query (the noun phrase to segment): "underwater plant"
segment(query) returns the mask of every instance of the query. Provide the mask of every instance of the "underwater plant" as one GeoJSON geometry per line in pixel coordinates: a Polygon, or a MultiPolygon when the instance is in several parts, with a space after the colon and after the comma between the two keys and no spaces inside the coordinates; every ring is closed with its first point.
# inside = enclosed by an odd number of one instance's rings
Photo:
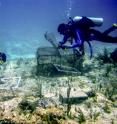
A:
{"type": "Polygon", "coordinates": [[[117,94],[117,78],[115,77],[111,77],[110,79],[109,77],[109,82],[107,83],[103,86],[105,89],[103,92],[104,92],[104,94],[109,100],[114,101],[113,96],[117,94]]]}
{"type": "Polygon", "coordinates": [[[71,84],[70,84],[72,80],[72,77],[69,77],[67,82],[68,86],[67,93],[67,116],[69,116],[69,113],[71,109],[71,102],[73,101],[70,101],[70,96],[71,88],[71,84]]]}
{"type": "Polygon", "coordinates": [[[79,124],[80,124],[86,121],[86,119],[81,109],[79,109],[78,112],[78,117],[77,117],[79,124]]]}
{"type": "Polygon", "coordinates": [[[69,86],[67,90],[67,116],[68,116],[71,109],[71,102],[69,97],[70,97],[71,86],[69,86]]]}
{"type": "Polygon", "coordinates": [[[32,103],[32,102],[26,100],[22,100],[18,105],[22,112],[25,114],[28,112],[31,113],[36,109],[37,103],[37,102],[32,103]]]}
{"type": "Polygon", "coordinates": [[[95,110],[94,111],[92,107],[90,110],[90,114],[89,115],[91,120],[95,122],[98,118],[100,116],[100,112],[99,112],[95,110]]]}
{"type": "Polygon", "coordinates": [[[21,58],[17,59],[17,65],[19,66],[21,63],[22,65],[23,59],[24,58],[21,58]]]}
{"type": "Polygon", "coordinates": [[[14,96],[3,96],[0,101],[7,101],[14,98],[14,96]]]}
{"type": "Polygon", "coordinates": [[[103,108],[103,109],[105,113],[110,113],[111,111],[109,106],[107,102],[105,102],[105,104],[103,108]]]}
{"type": "Polygon", "coordinates": [[[100,64],[110,63],[111,61],[108,50],[105,48],[104,47],[103,53],[99,53],[96,58],[96,60],[98,60],[100,64]]]}
{"type": "Polygon", "coordinates": [[[106,69],[105,76],[109,76],[109,72],[110,72],[112,67],[111,66],[107,66],[106,69]]]}
{"type": "Polygon", "coordinates": [[[111,119],[111,124],[115,124],[114,121],[115,123],[114,119],[111,119]]]}
{"type": "Polygon", "coordinates": [[[41,115],[41,120],[42,120],[44,124],[62,124],[61,121],[66,120],[66,116],[64,111],[56,107],[54,107],[45,109],[47,111],[45,112],[41,115]]]}
{"type": "Polygon", "coordinates": [[[0,119],[0,124],[19,124],[9,119],[0,119]]]}
{"type": "Polygon", "coordinates": [[[91,108],[91,104],[92,106],[91,101],[86,101],[85,104],[87,108],[91,108]]]}
{"type": "Polygon", "coordinates": [[[36,96],[41,98],[42,96],[42,83],[43,83],[40,77],[35,77],[37,81],[36,83],[37,87],[36,86],[37,91],[36,89],[36,95],[35,93],[36,96]]]}
{"type": "Polygon", "coordinates": [[[74,66],[81,74],[82,75],[86,70],[86,68],[84,68],[83,64],[84,66],[85,57],[83,56],[79,57],[81,58],[77,58],[76,63],[75,61],[74,66]]]}
{"type": "Polygon", "coordinates": [[[47,113],[49,114],[44,115],[42,119],[44,122],[47,122],[47,124],[59,124],[58,119],[51,113],[47,113]]]}

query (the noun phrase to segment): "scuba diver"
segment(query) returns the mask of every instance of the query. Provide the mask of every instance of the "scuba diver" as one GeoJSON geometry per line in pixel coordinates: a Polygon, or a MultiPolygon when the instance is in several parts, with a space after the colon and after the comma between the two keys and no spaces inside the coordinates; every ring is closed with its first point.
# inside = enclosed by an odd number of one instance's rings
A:
{"type": "Polygon", "coordinates": [[[0,52],[0,65],[1,65],[6,62],[6,57],[5,53],[0,52]]]}
{"type": "Polygon", "coordinates": [[[70,17],[70,21],[66,25],[65,23],[59,24],[58,28],[58,32],[63,35],[64,35],[64,37],[62,41],[60,42],[59,43],[58,47],[63,49],[68,48],[79,48],[79,52],[82,52],[79,54],[84,55],[85,51],[84,53],[84,42],[86,41],[88,43],[90,50],[91,55],[90,58],[92,57],[92,49],[91,45],[89,41],[95,40],[107,43],[117,43],[117,37],[113,37],[109,35],[108,34],[116,29],[117,29],[117,25],[116,23],[112,25],[113,26],[103,32],[101,32],[97,30],[92,28],[92,27],[101,26],[103,22],[103,19],[101,18],[85,17],[76,16],[76,17],[73,18],[75,19],[71,19],[70,17]],[[68,44],[68,41],[70,41],[70,45],[65,45],[66,41],[68,44]]]}

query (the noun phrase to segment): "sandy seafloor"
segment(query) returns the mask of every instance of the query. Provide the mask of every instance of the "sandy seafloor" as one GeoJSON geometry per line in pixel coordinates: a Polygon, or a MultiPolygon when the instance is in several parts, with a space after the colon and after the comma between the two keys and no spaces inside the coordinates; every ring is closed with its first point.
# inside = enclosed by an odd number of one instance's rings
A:
{"type": "MultiPolygon", "coordinates": [[[[0,66],[0,80],[1,78],[0,85],[0,123],[4,123],[5,121],[11,123],[34,124],[76,124],[80,123],[93,124],[117,124],[117,90],[116,92],[117,86],[117,66],[111,63],[101,64],[98,62],[101,60],[96,60],[95,57],[91,60],[85,56],[85,60],[83,64],[83,69],[82,75],[79,71],[77,75],[66,75],[66,74],[51,76],[45,74],[36,76],[36,70],[37,66],[36,59],[34,58],[27,59],[23,58],[12,60],[7,61],[5,64],[0,66]],[[77,104],[72,104],[69,112],[69,116],[66,115],[67,109],[67,104],[61,103],[59,99],[61,92],[66,88],[68,88],[68,81],[72,89],[78,90],[78,94],[75,94],[76,96],[82,94],[82,92],[87,94],[88,93],[93,93],[93,96],[87,96],[87,99],[77,104]],[[20,107],[19,107],[23,101],[27,101],[31,104],[37,102],[35,109],[31,113],[29,108],[24,107],[23,111],[20,107]],[[40,99],[40,92],[41,91],[42,96],[40,99]]],[[[27,106],[30,104],[25,104],[27,106]]]]}

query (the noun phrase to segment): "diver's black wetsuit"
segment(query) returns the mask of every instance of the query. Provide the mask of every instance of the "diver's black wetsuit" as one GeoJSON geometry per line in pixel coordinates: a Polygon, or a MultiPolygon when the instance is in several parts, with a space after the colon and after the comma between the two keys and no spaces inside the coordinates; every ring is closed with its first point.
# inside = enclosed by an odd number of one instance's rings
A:
{"type": "Polygon", "coordinates": [[[67,48],[71,48],[80,47],[83,43],[84,45],[84,41],[90,41],[95,40],[107,43],[117,43],[117,37],[113,37],[109,35],[108,34],[116,29],[115,28],[114,26],[113,26],[106,30],[107,31],[101,32],[95,29],[92,28],[96,26],[95,25],[94,22],[86,17],[84,17],[79,21],[77,22],[71,21],[67,24],[63,24],[65,23],[59,25],[58,30],[59,33],[64,35],[64,37],[61,43],[61,45],[64,45],[67,41],[70,38],[75,40],[76,41],[72,43],[71,46],[66,46],[67,48]]]}
{"type": "Polygon", "coordinates": [[[76,22],[77,23],[74,22],[71,24],[74,29],[79,29],[81,33],[80,38],[81,36],[81,39],[85,41],[90,40],[88,41],[95,40],[107,43],[117,43],[117,37],[113,37],[109,35],[108,34],[116,29],[115,28],[114,26],[113,26],[109,28],[103,32],[101,32],[97,30],[92,28],[93,27],[95,27],[95,25],[92,20],[88,19],[87,17],[83,17],[80,21],[76,22]]]}
{"type": "Polygon", "coordinates": [[[90,42],[90,41],[95,40],[107,43],[117,43],[117,37],[113,37],[109,35],[108,34],[116,29],[114,26],[110,27],[110,28],[103,32],[101,32],[95,29],[92,28],[96,26],[95,25],[94,22],[86,17],[82,17],[82,19],[76,22],[75,23],[72,19],[68,24],[61,23],[63,24],[60,24],[58,28],[58,32],[63,35],[64,35],[63,41],[59,42],[59,47],[62,48],[76,48],[76,47],[80,48],[80,50],[84,55],[84,41],[87,41],[89,45],[91,54],[92,57],[92,48],[90,42]],[[64,45],[68,40],[70,38],[75,41],[70,43],[72,44],[68,46],[69,45],[64,45]]]}
{"type": "Polygon", "coordinates": [[[107,43],[117,43],[117,37],[113,37],[108,35],[109,33],[115,30],[115,28],[113,26],[111,27],[105,31],[103,33],[97,30],[93,29],[89,29],[89,32],[93,35],[95,36],[91,36],[93,37],[89,40],[96,40],[107,43]]]}

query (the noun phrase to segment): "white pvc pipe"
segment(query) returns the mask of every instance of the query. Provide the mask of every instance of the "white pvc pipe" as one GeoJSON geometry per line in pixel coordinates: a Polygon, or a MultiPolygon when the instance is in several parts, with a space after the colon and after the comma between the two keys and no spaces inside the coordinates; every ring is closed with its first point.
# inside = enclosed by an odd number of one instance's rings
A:
{"type": "Polygon", "coordinates": [[[17,89],[18,88],[21,81],[21,77],[5,77],[0,79],[2,80],[1,81],[5,82],[7,80],[14,79],[18,79],[18,81],[17,81],[15,86],[11,87],[14,89],[17,89]]]}

